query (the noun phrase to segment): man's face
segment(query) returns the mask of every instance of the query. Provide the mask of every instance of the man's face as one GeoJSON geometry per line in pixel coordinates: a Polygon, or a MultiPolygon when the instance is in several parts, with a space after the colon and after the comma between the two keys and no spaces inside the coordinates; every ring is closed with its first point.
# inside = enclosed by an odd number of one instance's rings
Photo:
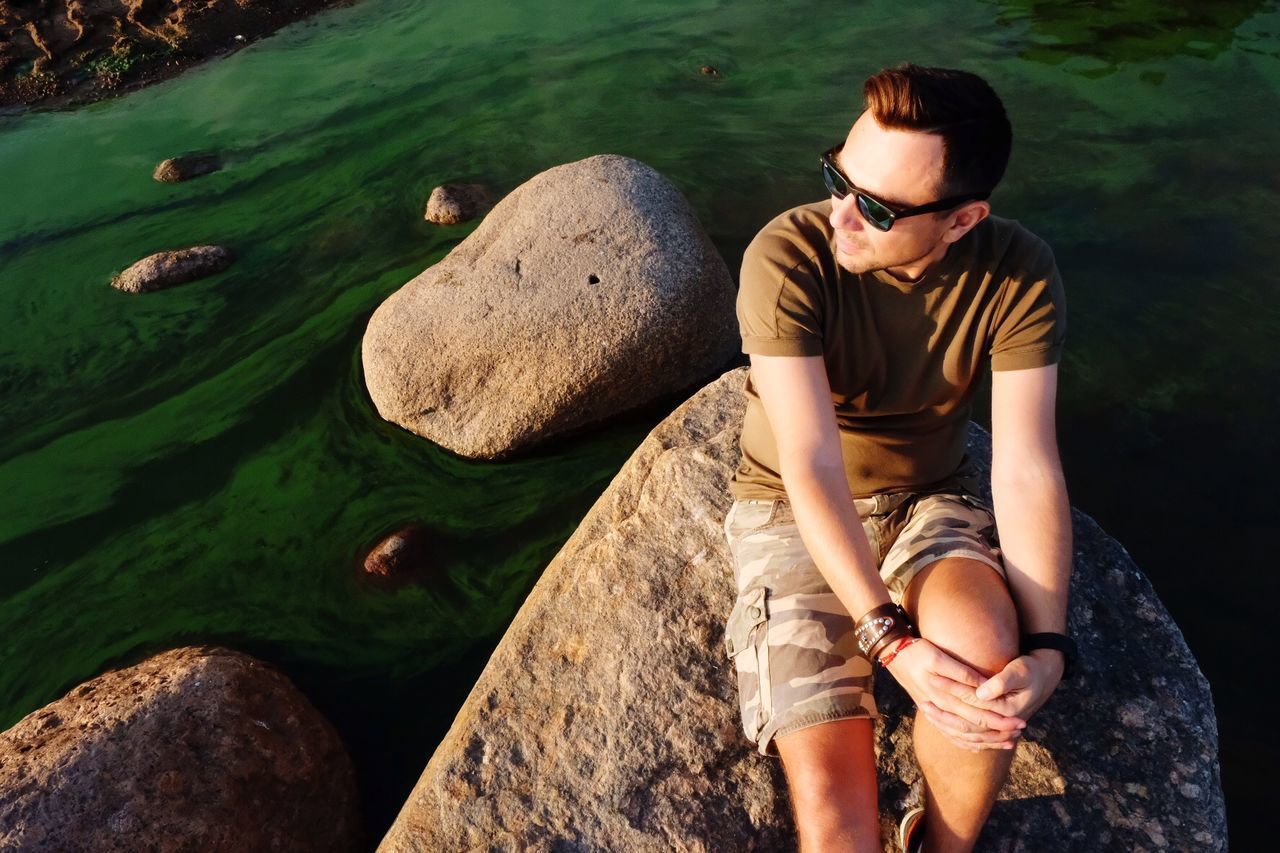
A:
{"type": "MultiPolygon", "coordinates": [[[[943,140],[938,135],[883,128],[869,111],[864,111],[852,127],[836,159],[839,167],[858,187],[894,206],[908,207],[930,203],[939,199],[943,165],[943,140]]],[[[924,259],[936,250],[945,251],[940,245],[948,228],[950,215],[924,214],[895,221],[888,233],[879,231],[866,222],[856,208],[856,196],[851,193],[843,199],[832,198],[830,221],[835,231],[837,264],[850,272],[859,273],[905,266],[924,259]]]]}

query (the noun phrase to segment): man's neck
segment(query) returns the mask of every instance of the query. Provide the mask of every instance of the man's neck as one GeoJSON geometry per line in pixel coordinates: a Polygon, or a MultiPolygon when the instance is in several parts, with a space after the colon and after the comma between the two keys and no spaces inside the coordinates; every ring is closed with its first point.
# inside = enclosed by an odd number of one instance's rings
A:
{"type": "Polygon", "coordinates": [[[928,254],[916,260],[897,267],[885,268],[886,272],[894,278],[904,283],[911,284],[918,283],[929,269],[945,257],[952,244],[940,241],[938,245],[928,254]]]}

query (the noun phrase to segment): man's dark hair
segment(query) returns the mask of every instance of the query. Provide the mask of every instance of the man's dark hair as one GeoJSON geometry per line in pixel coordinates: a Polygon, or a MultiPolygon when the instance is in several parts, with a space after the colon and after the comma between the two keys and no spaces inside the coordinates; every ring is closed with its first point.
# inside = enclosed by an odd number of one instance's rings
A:
{"type": "Polygon", "coordinates": [[[987,82],[973,73],[952,69],[925,67],[905,63],[899,66],[882,70],[866,80],[863,91],[866,107],[882,127],[936,134],[942,137],[944,146],[943,176],[940,194],[945,197],[993,190],[1004,174],[1011,150],[1012,130],[1002,102],[987,82]]]}

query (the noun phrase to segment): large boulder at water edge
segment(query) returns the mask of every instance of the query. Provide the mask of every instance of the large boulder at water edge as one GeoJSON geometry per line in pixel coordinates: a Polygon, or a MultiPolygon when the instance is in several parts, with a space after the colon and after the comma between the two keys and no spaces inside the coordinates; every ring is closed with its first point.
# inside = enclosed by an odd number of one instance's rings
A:
{"type": "Polygon", "coordinates": [[[374,313],[364,335],[362,353],[367,387],[380,415],[458,454],[474,458],[500,458],[551,437],[575,431],[705,379],[737,352],[739,342],[734,312],[735,291],[727,269],[678,190],[660,174],[636,160],[604,154],[551,169],[532,178],[501,201],[471,235],[440,261],[390,296],[374,313]]]}
{"type": "Polygon", "coordinates": [[[202,245],[179,250],[165,251],[151,255],[135,263],[112,279],[111,284],[116,289],[131,293],[145,293],[164,289],[222,272],[234,262],[235,256],[231,249],[214,245],[202,245]]]}
{"type": "MultiPolygon", "coordinates": [[[[740,731],[733,663],[726,655],[723,623],[732,606],[734,581],[722,525],[731,500],[726,487],[738,457],[746,369],[737,369],[711,383],[659,424],[633,454],[544,573],[518,613],[381,845],[381,851],[462,851],[471,850],[794,851],[795,839],[782,768],[776,758],[760,756],[740,731]]],[[[1217,756],[1216,726],[1209,689],[1177,628],[1123,548],[1083,513],[1073,510],[1075,553],[1070,629],[1080,645],[1082,673],[1062,686],[1030,724],[980,846],[994,851],[1225,850],[1226,827],[1217,756]]],[[[878,678],[877,696],[886,717],[876,724],[884,837],[889,850],[894,819],[919,798],[919,772],[910,751],[909,701],[889,676],[878,678]]],[[[970,448],[975,457],[989,459],[989,437],[974,426],[970,448]]]]}
{"type": "Polygon", "coordinates": [[[162,653],[131,667],[105,673],[28,716],[0,736],[0,849],[11,851],[308,851],[358,850],[361,838],[354,770],[346,750],[331,726],[279,671],[249,656],[215,647],[188,647],[162,653]]]}

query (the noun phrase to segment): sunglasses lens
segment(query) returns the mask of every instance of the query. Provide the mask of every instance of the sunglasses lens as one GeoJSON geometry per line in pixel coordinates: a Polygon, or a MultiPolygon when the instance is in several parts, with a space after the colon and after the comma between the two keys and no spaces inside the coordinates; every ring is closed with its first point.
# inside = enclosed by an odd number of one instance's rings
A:
{"type": "Polygon", "coordinates": [[[858,200],[858,206],[861,213],[868,222],[879,230],[886,231],[891,227],[894,218],[893,214],[879,203],[859,193],[858,200]]]}
{"type": "Polygon", "coordinates": [[[822,172],[825,184],[832,196],[838,199],[843,199],[848,193],[848,186],[840,175],[826,163],[822,163],[822,172]]]}

